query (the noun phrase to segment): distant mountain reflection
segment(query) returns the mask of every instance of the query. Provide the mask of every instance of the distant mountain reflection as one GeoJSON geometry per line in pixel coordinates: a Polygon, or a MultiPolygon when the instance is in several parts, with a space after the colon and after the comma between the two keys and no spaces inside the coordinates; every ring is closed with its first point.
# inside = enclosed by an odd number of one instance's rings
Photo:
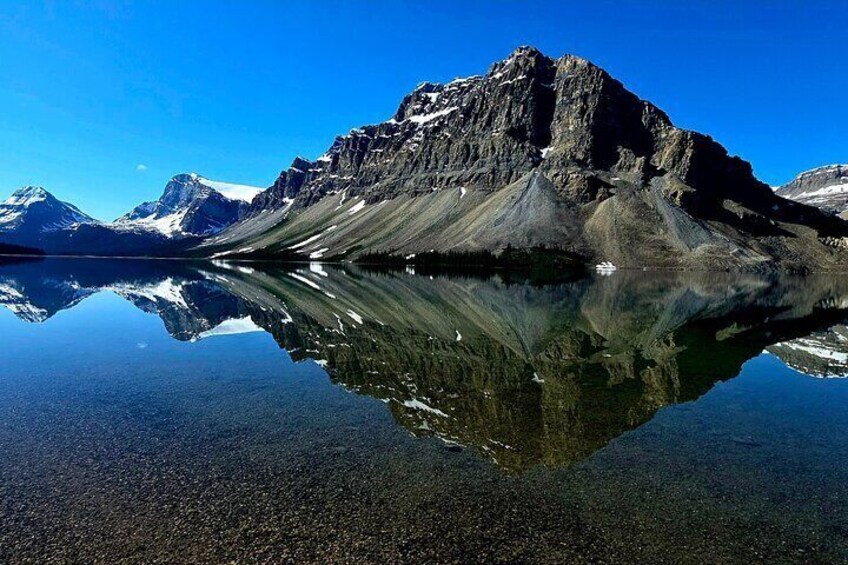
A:
{"type": "Polygon", "coordinates": [[[298,268],[243,263],[49,260],[0,265],[0,303],[27,322],[40,322],[98,292],[112,291],[146,312],[158,315],[172,337],[185,341],[259,330],[268,331],[296,360],[312,358],[325,365],[333,381],[353,391],[385,401],[397,422],[413,433],[471,447],[509,472],[520,472],[538,464],[564,467],[587,457],[619,435],[650,420],[661,406],[697,399],[719,381],[737,376],[743,363],[766,349],[797,370],[821,376],[848,375],[848,332],[842,324],[848,319],[848,283],[833,278],[765,279],[750,275],[627,273],[541,286],[503,282],[501,278],[426,277],[405,273],[374,273],[315,264],[298,268]]]}

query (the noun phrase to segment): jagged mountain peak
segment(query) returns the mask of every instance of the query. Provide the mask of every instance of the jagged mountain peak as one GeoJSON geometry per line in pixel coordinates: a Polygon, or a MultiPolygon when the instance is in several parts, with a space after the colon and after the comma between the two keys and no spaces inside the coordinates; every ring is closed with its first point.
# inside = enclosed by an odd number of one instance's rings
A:
{"type": "Polygon", "coordinates": [[[304,173],[315,167],[316,163],[298,155],[294,159],[289,167],[291,171],[304,173]]]}
{"type": "Polygon", "coordinates": [[[555,61],[536,48],[531,46],[519,46],[510,53],[506,58],[496,62],[491,65],[487,75],[497,74],[512,66],[530,66],[539,64],[548,65],[552,65],[555,61]]]}
{"type": "Polygon", "coordinates": [[[533,47],[523,46],[489,67],[486,73],[442,83],[422,82],[403,98],[390,120],[353,129],[335,139],[326,152],[314,161],[296,159],[253,204],[248,218],[260,218],[251,227],[249,219],[208,245],[271,255],[354,258],[372,253],[411,256],[433,250],[444,252],[501,251],[509,245],[543,246],[586,261],[609,261],[626,266],[717,267],[766,268],[780,259],[797,267],[807,262],[832,265],[843,262],[838,250],[848,246],[848,226],[808,208],[785,203],[753,175],[751,164],[730,154],[710,136],[676,127],[663,111],[627,89],[620,81],[586,59],[571,54],[552,59],[533,47]]]}
{"type": "Polygon", "coordinates": [[[47,190],[40,186],[24,186],[15,191],[4,203],[4,204],[12,206],[19,205],[26,205],[49,199],[56,199],[47,190]]]}
{"type": "Polygon", "coordinates": [[[166,187],[166,193],[169,189],[173,192],[186,192],[192,194],[204,194],[208,190],[212,190],[231,200],[235,200],[250,203],[254,197],[266,189],[260,187],[214,180],[205,177],[195,172],[189,173],[181,173],[173,176],[166,187]]]}
{"type": "Polygon", "coordinates": [[[511,53],[507,59],[508,60],[521,57],[532,57],[545,56],[540,50],[533,46],[529,45],[522,45],[515,48],[511,53]]]}
{"type": "MultiPolygon", "coordinates": [[[[634,95],[602,69],[582,58],[569,54],[554,60],[533,47],[522,46],[491,66],[486,74],[452,80],[447,83],[423,82],[404,97],[394,115],[386,122],[354,128],[346,135],[337,137],[327,151],[314,162],[299,158],[282,173],[268,193],[254,203],[253,212],[285,206],[294,198],[298,206],[311,204],[326,195],[347,189],[356,194],[360,186],[393,185],[392,194],[406,190],[425,191],[440,186],[480,185],[480,164],[487,171],[486,184],[502,184],[514,181],[537,166],[549,155],[565,163],[607,169],[619,160],[618,145],[623,144],[632,152],[642,153],[626,166],[645,169],[656,132],[641,131],[673,127],[665,113],[634,95]],[[411,188],[408,178],[426,171],[429,178],[411,188]]],[[[681,136],[680,145],[711,141],[681,136]]]]}
{"type": "Polygon", "coordinates": [[[203,237],[215,234],[242,218],[250,202],[263,189],[247,186],[208,180],[195,172],[175,174],[166,185],[161,197],[155,201],[142,203],[127,214],[117,219],[113,224],[117,229],[124,230],[158,233],[169,238],[203,237]]]}

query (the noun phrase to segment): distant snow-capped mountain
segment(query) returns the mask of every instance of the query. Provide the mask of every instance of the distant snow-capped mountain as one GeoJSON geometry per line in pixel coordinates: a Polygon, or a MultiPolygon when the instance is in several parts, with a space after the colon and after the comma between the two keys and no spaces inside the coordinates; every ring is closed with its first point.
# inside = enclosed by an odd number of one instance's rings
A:
{"type": "Polygon", "coordinates": [[[202,237],[215,234],[239,220],[247,210],[252,199],[264,189],[256,187],[213,181],[193,173],[176,175],[168,183],[162,196],[156,201],[142,203],[127,214],[117,219],[112,225],[116,230],[127,230],[139,232],[157,232],[169,238],[194,237],[202,237]]]}
{"type": "Polygon", "coordinates": [[[6,234],[13,233],[17,236],[36,235],[63,230],[82,224],[91,224],[98,223],[95,219],[85,214],[71,204],[58,200],[43,188],[34,186],[27,186],[16,191],[0,205],[0,234],[6,234]]]}
{"type": "Polygon", "coordinates": [[[790,182],[778,188],[776,192],[780,196],[822,209],[844,217],[848,214],[848,164],[836,164],[816,168],[803,172],[790,182]]]}
{"type": "Polygon", "coordinates": [[[163,194],[158,200],[141,204],[125,215],[110,223],[98,221],[70,204],[59,200],[42,187],[23,187],[0,205],[0,247],[0,251],[18,246],[54,254],[129,255],[160,255],[165,256],[182,254],[200,239],[213,235],[241,219],[255,196],[264,190],[258,187],[209,180],[193,173],[176,175],[168,183],[163,194]]]}

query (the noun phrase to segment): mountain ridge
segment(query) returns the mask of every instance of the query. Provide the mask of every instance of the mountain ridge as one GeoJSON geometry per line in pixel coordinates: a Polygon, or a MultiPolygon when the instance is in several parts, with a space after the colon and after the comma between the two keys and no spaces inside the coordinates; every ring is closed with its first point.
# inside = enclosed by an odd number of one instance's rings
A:
{"type": "MultiPolygon", "coordinates": [[[[422,82],[402,100],[390,119],[337,136],[325,153],[314,161],[297,156],[270,187],[222,212],[220,202],[212,205],[210,214],[194,209],[201,226],[189,226],[173,211],[186,203],[170,204],[169,188],[157,202],[144,203],[115,224],[133,226],[120,235],[138,238],[131,247],[137,252],[183,256],[357,261],[369,257],[393,257],[415,262],[415,256],[500,256],[508,249],[534,250],[578,263],[609,262],[631,268],[835,271],[848,269],[848,223],[814,207],[784,199],[754,176],[750,163],[731,155],[710,136],[676,127],[665,112],[635,94],[599,66],[572,54],[553,59],[526,45],[490,67],[486,73],[445,83],[422,82]],[[144,241],[149,231],[157,234],[155,240],[144,241]]],[[[99,244],[109,255],[110,226],[81,226],[89,234],[75,241],[76,248],[99,244]]],[[[202,176],[176,176],[171,182],[203,185],[202,176]]]]}
{"type": "Polygon", "coordinates": [[[366,255],[412,256],[430,251],[446,253],[500,252],[510,245],[545,249],[579,257],[586,262],[609,260],[626,267],[818,270],[846,268],[840,249],[846,244],[848,225],[815,209],[782,200],[753,175],[751,164],[729,153],[710,136],[675,127],[665,112],[631,92],[600,67],[572,54],[553,60],[532,47],[521,47],[483,74],[442,84],[423,82],[404,98],[390,120],[358,128],[336,138],[324,155],[313,161],[298,157],[252,205],[246,219],[203,243],[197,252],[220,256],[356,260],[366,255]],[[529,218],[523,197],[541,187],[546,187],[529,218]]]}
{"type": "Polygon", "coordinates": [[[195,173],[182,173],[170,178],[160,199],[142,203],[126,214],[111,222],[97,220],[70,204],[59,200],[43,187],[22,187],[0,205],[0,236],[4,243],[60,254],[145,255],[182,255],[190,245],[225,228],[240,219],[248,209],[250,200],[263,189],[255,187],[209,180],[195,173]]]}

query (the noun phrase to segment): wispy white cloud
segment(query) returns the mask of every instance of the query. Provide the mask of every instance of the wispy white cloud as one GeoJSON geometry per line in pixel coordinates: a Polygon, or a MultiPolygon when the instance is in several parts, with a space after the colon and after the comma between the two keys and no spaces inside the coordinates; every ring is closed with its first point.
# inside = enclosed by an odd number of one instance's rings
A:
{"type": "Polygon", "coordinates": [[[146,165],[142,164],[138,164],[136,167],[136,171],[142,172],[147,171],[148,167],[146,165]]]}

